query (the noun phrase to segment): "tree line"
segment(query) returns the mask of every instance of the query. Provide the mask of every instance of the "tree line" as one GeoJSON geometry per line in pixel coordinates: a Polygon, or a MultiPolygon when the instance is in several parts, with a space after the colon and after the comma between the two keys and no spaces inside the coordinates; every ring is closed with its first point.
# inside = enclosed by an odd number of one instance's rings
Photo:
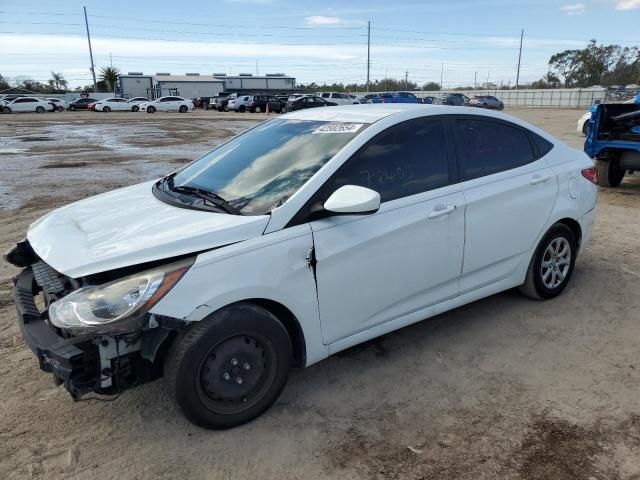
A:
{"type": "MultiPolygon", "coordinates": [[[[14,89],[27,91],[40,94],[60,94],[69,92],[68,82],[61,73],[57,73],[52,71],[50,79],[46,82],[41,82],[25,78],[27,79],[16,81],[12,86],[0,73],[0,92],[14,89]]],[[[118,67],[107,66],[100,68],[99,77],[100,80],[96,82],[98,92],[114,92],[116,87],[117,79],[120,74],[118,67]]],[[[78,92],[83,92],[94,93],[94,85],[85,85],[87,86],[76,87],[73,91],[78,92]]]]}

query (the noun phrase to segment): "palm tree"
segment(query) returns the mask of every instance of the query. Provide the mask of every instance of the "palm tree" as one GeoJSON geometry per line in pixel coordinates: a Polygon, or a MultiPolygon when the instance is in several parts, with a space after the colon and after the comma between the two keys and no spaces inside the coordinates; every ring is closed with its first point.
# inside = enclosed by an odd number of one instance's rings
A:
{"type": "Polygon", "coordinates": [[[117,79],[120,74],[119,68],[111,66],[105,67],[100,67],[100,80],[104,82],[108,85],[110,91],[115,91],[117,79]]]}
{"type": "Polygon", "coordinates": [[[55,86],[55,89],[59,91],[59,90],[63,89],[66,90],[68,85],[68,82],[66,81],[61,73],[57,73],[52,71],[51,74],[51,78],[49,81],[49,83],[52,87],[55,86]]]}

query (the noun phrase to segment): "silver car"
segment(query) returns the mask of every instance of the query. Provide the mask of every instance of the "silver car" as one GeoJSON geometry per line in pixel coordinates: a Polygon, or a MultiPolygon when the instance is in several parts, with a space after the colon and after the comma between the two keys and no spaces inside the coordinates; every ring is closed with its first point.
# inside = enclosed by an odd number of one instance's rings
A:
{"type": "Polygon", "coordinates": [[[475,96],[469,100],[469,106],[472,106],[491,109],[503,110],[504,106],[503,102],[495,97],[488,95],[483,96],[475,96]]]}

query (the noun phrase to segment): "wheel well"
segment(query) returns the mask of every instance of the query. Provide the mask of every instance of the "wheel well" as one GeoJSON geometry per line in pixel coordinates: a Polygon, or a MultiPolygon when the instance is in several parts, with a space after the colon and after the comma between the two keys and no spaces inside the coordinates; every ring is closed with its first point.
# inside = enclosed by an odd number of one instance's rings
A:
{"type": "Polygon", "coordinates": [[[582,235],[580,224],[576,220],[569,218],[565,218],[557,222],[565,225],[570,228],[576,239],[577,243],[578,251],[579,251],[581,243],[582,235]]]}
{"type": "Polygon", "coordinates": [[[283,305],[274,301],[266,299],[249,299],[247,301],[258,305],[266,309],[280,320],[287,330],[292,343],[294,362],[295,366],[303,367],[306,363],[306,345],[303,332],[297,319],[291,311],[283,305]]]}

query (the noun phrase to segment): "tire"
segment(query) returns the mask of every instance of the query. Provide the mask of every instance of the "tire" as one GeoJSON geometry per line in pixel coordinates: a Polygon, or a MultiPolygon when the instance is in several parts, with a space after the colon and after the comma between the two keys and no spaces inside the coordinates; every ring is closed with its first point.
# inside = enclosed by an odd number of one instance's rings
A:
{"type": "Polygon", "coordinates": [[[287,106],[282,106],[280,113],[287,113],[287,106]]]}
{"type": "Polygon", "coordinates": [[[37,112],[35,113],[40,113],[40,114],[45,112],[45,108],[41,106],[37,106],[39,107],[36,107],[35,111],[37,112]]]}
{"type": "Polygon", "coordinates": [[[76,109],[76,107],[72,105],[72,106],[69,107],[70,112],[71,111],[75,111],[76,109]]]}
{"type": "Polygon", "coordinates": [[[148,107],[147,108],[147,113],[154,113],[156,112],[156,108],[152,106],[148,107]]]}
{"type": "Polygon", "coordinates": [[[257,113],[262,113],[262,111],[261,107],[257,106],[256,108],[255,106],[254,112],[257,113]]]}
{"type": "Polygon", "coordinates": [[[246,111],[246,107],[243,105],[241,105],[237,111],[241,112],[239,113],[244,113],[246,111]]]}
{"type": "Polygon", "coordinates": [[[582,131],[584,136],[588,136],[589,135],[590,127],[590,121],[588,120],[583,124],[582,131]]]}
{"type": "Polygon", "coordinates": [[[524,283],[518,288],[523,294],[531,298],[541,300],[553,298],[561,294],[570,280],[573,273],[577,251],[577,240],[569,227],[560,223],[555,223],[541,240],[530,263],[524,283]],[[569,253],[562,255],[566,247],[569,253]]]}
{"type": "Polygon", "coordinates": [[[483,103],[482,106],[482,108],[487,109],[488,107],[489,106],[485,103],[483,103]]]}
{"type": "Polygon", "coordinates": [[[223,111],[225,112],[229,112],[229,108],[228,105],[226,105],[223,107],[223,111]]]}
{"type": "Polygon", "coordinates": [[[497,110],[498,110],[500,111],[504,109],[504,103],[503,105],[502,103],[498,105],[497,110]]]}
{"type": "Polygon", "coordinates": [[[102,111],[106,113],[107,113],[111,112],[111,108],[109,106],[105,106],[102,111]]]}
{"type": "Polygon", "coordinates": [[[184,105],[183,105],[179,107],[179,112],[182,113],[186,113],[188,111],[188,107],[184,105]]]}
{"type": "Polygon", "coordinates": [[[224,110],[224,108],[222,107],[218,107],[215,109],[219,112],[223,112],[224,110]]]}
{"type": "Polygon", "coordinates": [[[65,109],[61,106],[60,106],[55,109],[59,112],[65,111],[63,110],[65,109]]]}
{"type": "Polygon", "coordinates": [[[194,323],[187,331],[176,338],[166,357],[164,373],[169,392],[187,418],[196,425],[211,429],[223,429],[235,427],[250,421],[259,416],[273,404],[284,388],[292,362],[292,345],[286,329],[276,317],[262,307],[249,303],[239,303],[217,311],[202,321],[194,323]]]}
{"type": "Polygon", "coordinates": [[[626,173],[624,169],[620,168],[618,159],[611,159],[607,161],[601,160],[596,160],[596,165],[598,185],[605,187],[617,187],[621,183],[623,178],[626,173]]]}
{"type": "Polygon", "coordinates": [[[5,106],[5,107],[2,108],[2,112],[6,114],[10,114],[12,112],[10,108],[5,106]]]}
{"type": "Polygon", "coordinates": [[[138,112],[139,110],[139,106],[135,105],[133,105],[131,111],[134,112],[138,112]]]}

